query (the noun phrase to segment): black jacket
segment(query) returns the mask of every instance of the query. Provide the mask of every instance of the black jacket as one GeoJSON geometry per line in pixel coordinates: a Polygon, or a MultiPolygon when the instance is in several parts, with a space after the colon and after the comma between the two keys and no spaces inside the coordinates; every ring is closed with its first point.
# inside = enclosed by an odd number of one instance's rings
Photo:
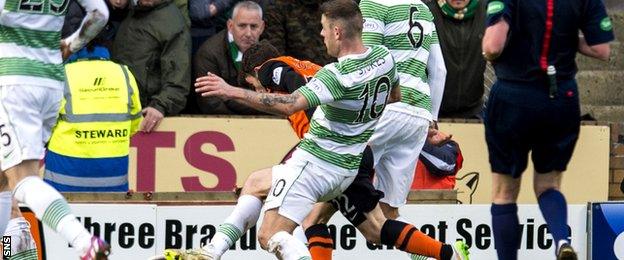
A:
{"type": "Polygon", "coordinates": [[[447,74],[443,98],[440,110],[439,117],[454,118],[468,118],[473,117],[481,111],[484,91],[484,72],[486,63],[482,56],[481,43],[484,34],[487,2],[486,0],[479,0],[479,5],[473,18],[458,20],[445,16],[440,9],[437,1],[430,0],[426,2],[434,16],[434,20],[446,66],[447,74]]]}

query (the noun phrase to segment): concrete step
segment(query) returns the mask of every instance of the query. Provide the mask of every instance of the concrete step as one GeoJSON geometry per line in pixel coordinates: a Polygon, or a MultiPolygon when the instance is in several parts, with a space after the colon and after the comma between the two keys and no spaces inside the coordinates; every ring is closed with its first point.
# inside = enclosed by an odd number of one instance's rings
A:
{"type": "Polygon", "coordinates": [[[624,44],[621,42],[614,42],[610,44],[611,50],[611,59],[607,62],[585,56],[578,53],[576,60],[579,70],[624,70],[624,44]]]}
{"type": "Polygon", "coordinates": [[[577,79],[579,87],[580,102],[585,105],[606,106],[619,106],[624,105],[624,71],[582,71],[577,74],[577,79]]]}
{"type": "Polygon", "coordinates": [[[624,8],[624,2],[621,0],[605,0],[604,3],[608,10],[612,10],[616,9],[623,10],[624,8]]]}
{"type": "Polygon", "coordinates": [[[597,120],[599,121],[620,122],[624,122],[624,105],[616,106],[605,106],[585,105],[581,105],[581,115],[589,114],[597,120]]]}

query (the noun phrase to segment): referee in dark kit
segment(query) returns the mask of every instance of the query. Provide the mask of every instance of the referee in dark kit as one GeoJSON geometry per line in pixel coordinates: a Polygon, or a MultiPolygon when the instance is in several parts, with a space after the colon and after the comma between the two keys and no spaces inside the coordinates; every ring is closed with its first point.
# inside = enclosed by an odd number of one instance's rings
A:
{"type": "Polygon", "coordinates": [[[567,227],[567,203],[560,189],[561,178],[571,157],[580,130],[580,109],[578,89],[575,77],[577,70],[575,58],[577,52],[597,59],[608,60],[610,52],[609,42],[614,39],[611,23],[602,0],[490,0],[487,9],[487,27],[482,44],[484,57],[492,62],[498,79],[491,90],[484,118],[486,139],[492,173],[493,193],[491,209],[494,238],[498,259],[516,260],[522,234],[519,224],[516,201],[519,193],[522,172],[526,169],[529,150],[534,166],[534,191],[544,218],[553,237],[557,259],[577,259],[567,227]]]}

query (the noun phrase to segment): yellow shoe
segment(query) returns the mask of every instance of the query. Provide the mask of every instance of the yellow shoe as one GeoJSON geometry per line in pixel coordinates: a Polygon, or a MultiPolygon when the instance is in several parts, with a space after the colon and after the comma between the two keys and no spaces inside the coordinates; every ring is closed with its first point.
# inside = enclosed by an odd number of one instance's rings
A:
{"type": "Polygon", "coordinates": [[[210,254],[202,249],[189,249],[185,250],[173,249],[166,249],[164,252],[164,260],[217,260],[220,258],[215,258],[210,254]]]}

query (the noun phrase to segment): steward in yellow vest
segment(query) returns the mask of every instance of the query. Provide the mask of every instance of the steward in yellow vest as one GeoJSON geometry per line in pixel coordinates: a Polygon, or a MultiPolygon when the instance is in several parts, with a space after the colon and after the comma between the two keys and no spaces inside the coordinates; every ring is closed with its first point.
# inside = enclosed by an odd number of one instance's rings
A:
{"type": "Polygon", "coordinates": [[[115,191],[124,192],[128,190],[128,160],[130,137],[137,132],[142,116],[138,89],[133,75],[127,67],[110,61],[108,51],[102,47],[94,47],[91,51],[83,50],[88,59],[80,59],[65,65],[67,79],[58,122],[53,130],[45,160],[44,180],[60,191],[70,192],[81,191],[115,191]]]}

